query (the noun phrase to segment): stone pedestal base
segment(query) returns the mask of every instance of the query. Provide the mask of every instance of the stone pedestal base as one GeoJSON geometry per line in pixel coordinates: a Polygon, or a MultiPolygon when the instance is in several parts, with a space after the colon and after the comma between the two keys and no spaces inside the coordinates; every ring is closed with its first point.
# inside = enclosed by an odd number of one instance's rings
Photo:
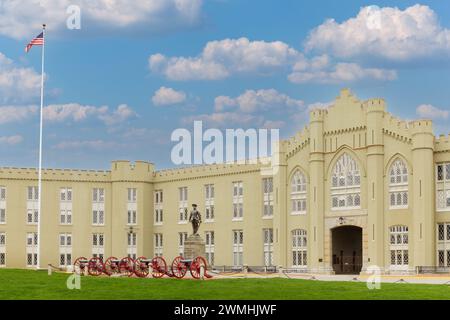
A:
{"type": "Polygon", "coordinates": [[[205,257],[205,243],[203,239],[202,239],[200,235],[196,234],[197,235],[191,235],[185,240],[184,245],[184,258],[187,259],[193,259],[199,256],[204,257],[205,257]]]}

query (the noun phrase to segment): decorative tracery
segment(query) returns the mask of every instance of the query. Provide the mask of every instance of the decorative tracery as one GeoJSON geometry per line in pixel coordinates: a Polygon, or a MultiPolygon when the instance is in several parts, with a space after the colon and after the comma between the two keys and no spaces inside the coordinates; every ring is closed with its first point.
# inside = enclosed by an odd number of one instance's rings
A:
{"type": "Polygon", "coordinates": [[[332,182],[331,191],[331,204],[332,210],[336,210],[355,209],[360,208],[361,204],[360,185],[360,172],[358,164],[351,156],[346,153],[344,153],[337,161],[333,169],[331,178],[332,182]]]}
{"type": "Polygon", "coordinates": [[[307,194],[306,179],[305,175],[299,170],[297,170],[292,177],[291,182],[291,214],[302,214],[306,213],[307,194]]]}
{"type": "Polygon", "coordinates": [[[404,161],[400,159],[396,159],[391,166],[389,172],[389,194],[390,208],[404,208],[408,207],[408,170],[406,165],[404,161]]]}

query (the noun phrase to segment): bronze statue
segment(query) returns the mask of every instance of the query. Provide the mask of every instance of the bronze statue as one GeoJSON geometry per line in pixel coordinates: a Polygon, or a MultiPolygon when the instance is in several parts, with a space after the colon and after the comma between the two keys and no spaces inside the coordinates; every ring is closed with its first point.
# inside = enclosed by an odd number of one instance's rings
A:
{"type": "Polygon", "coordinates": [[[197,206],[198,205],[194,204],[192,205],[193,209],[190,214],[189,221],[190,222],[192,223],[193,231],[193,235],[196,235],[198,231],[199,227],[202,222],[201,217],[201,215],[199,211],[197,211],[197,206]]]}

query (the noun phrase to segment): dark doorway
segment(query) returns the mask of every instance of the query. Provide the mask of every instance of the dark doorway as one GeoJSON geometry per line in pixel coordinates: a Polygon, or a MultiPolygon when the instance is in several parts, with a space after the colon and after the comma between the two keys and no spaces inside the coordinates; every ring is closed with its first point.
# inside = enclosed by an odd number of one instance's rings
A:
{"type": "Polygon", "coordinates": [[[337,227],[331,230],[332,234],[332,264],[335,274],[359,274],[362,267],[362,228],[354,226],[340,226],[342,227],[337,227]]]}

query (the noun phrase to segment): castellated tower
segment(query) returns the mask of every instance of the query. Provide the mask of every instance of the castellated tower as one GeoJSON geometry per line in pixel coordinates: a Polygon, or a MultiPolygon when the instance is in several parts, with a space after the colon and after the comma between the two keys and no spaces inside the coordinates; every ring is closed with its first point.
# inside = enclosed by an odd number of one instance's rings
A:
{"type": "Polygon", "coordinates": [[[317,109],[310,112],[310,155],[309,159],[310,187],[308,191],[311,196],[309,201],[310,213],[309,225],[310,235],[310,260],[312,272],[324,272],[324,215],[325,207],[324,184],[325,177],[324,176],[324,119],[328,110],[317,109]]]}
{"type": "Polygon", "coordinates": [[[155,169],[152,163],[137,160],[134,164],[129,161],[119,160],[112,162],[111,169],[112,210],[115,214],[112,218],[112,228],[114,236],[111,240],[112,249],[111,251],[113,256],[121,256],[127,249],[127,238],[129,233],[136,233],[138,251],[136,256],[151,256],[153,253],[153,239],[152,235],[153,215],[153,178],[155,169]],[[131,210],[131,216],[135,210],[137,221],[130,223],[128,215],[131,210]]]}
{"type": "Polygon", "coordinates": [[[384,188],[384,152],[383,129],[383,120],[386,110],[385,100],[381,99],[370,99],[363,103],[366,110],[367,132],[367,205],[367,248],[368,256],[366,261],[363,261],[363,271],[370,265],[385,266],[383,253],[384,239],[384,188]]]}
{"type": "Polygon", "coordinates": [[[410,128],[412,139],[412,156],[413,178],[413,187],[411,200],[412,214],[412,230],[409,231],[412,236],[411,240],[414,250],[410,253],[416,266],[431,266],[435,264],[435,205],[434,196],[435,192],[434,157],[434,136],[431,120],[418,120],[411,123],[410,128]]]}

